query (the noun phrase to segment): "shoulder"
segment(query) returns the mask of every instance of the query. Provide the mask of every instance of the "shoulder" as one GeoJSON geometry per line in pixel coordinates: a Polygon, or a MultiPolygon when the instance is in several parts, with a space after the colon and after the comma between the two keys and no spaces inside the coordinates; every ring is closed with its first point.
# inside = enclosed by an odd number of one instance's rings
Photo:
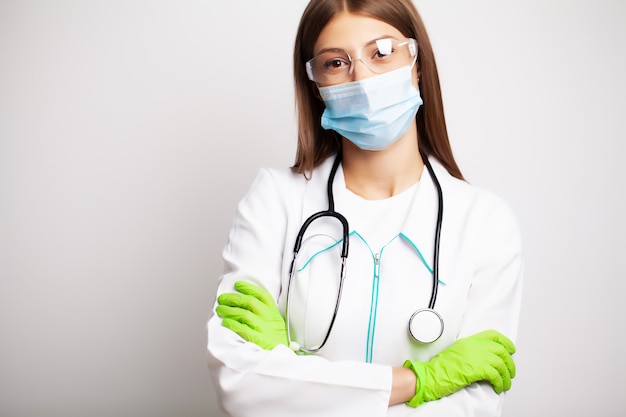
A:
{"type": "Polygon", "coordinates": [[[255,177],[240,204],[245,205],[249,204],[253,202],[272,205],[276,208],[276,205],[292,204],[302,198],[307,189],[322,187],[326,187],[326,181],[332,165],[332,158],[329,158],[307,175],[299,173],[288,167],[276,168],[264,167],[258,170],[255,177]]]}
{"type": "Polygon", "coordinates": [[[444,196],[444,209],[447,214],[451,214],[473,231],[483,236],[504,234],[515,241],[519,241],[520,235],[518,220],[510,204],[498,195],[490,190],[469,183],[451,176],[440,164],[434,162],[433,167],[442,187],[444,196]]]}
{"type": "Polygon", "coordinates": [[[303,175],[295,173],[289,168],[271,168],[265,167],[260,169],[259,169],[250,187],[250,191],[255,193],[273,191],[280,192],[280,190],[286,190],[292,187],[296,187],[306,181],[303,175]]]}
{"type": "Polygon", "coordinates": [[[285,209],[285,204],[288,200],[285,196],[296,194],[298,189],[302,187],[304,179],[302,175],[297,175],[288,168],[269,168],[265,167],[258,170],[247,191],[241,199],[238,205],[238,210],[242,215],[257,213],[274,214],[285,209]]]}
{"type": "Polygon", "coordinates": [[[274,168],[264,167],[259,170],[250,188],[250,191],[266,191],[273,189],[278,192],[282,191],[291,193],[299,189],[303,189],[308,186],[325,185],[329,173],[332,165],[332,158],[328,158],[311,172],[306,174],[296,173],[293,169],[285,167],[283,168],[274,168]]]}

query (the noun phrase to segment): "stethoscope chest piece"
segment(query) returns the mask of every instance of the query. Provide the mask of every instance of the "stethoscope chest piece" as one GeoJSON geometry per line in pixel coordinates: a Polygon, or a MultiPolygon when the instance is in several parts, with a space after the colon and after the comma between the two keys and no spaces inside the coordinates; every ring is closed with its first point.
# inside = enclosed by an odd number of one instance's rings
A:
{"type": "Polygon", "coordinates": [[[428,308],[422,308],[413,313],[409,321],[408,330],[412,337],[418,342],[426,344],[434,342],[442,335],[444,328],[444,323],[442,317],[434,309],[428,308]]]}

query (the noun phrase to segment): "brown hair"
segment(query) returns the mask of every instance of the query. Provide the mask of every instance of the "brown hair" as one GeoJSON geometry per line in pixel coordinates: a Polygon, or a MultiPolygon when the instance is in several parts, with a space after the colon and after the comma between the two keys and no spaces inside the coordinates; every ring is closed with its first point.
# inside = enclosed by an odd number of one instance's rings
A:
{"type": "Polygon", "coordinates": [[[423,22],[411,0],[311,0],[302,15],[296,37],[294,52],[295,97],[298,122],[298,145],[293,169],[299,173],[309,173],[329,156],[341,151],[341,138],[335,131],[323,129],[320,122],[325,105],[317,95],[317,86],[307,78],[305,64],[313,55],[314,45],[324,27],[337,13],[345,11],[375,18],[389,24],[399,30],[404,36],[416,39],[418,44],[418,57],[416,66],[420,72],[419,87],[423,102],[416,116],[420,151],[427,155],[431,155],[438,159],[453,177],[464,179],[454,159],[448,138],[438,73],[432,48],[423,22]]]}

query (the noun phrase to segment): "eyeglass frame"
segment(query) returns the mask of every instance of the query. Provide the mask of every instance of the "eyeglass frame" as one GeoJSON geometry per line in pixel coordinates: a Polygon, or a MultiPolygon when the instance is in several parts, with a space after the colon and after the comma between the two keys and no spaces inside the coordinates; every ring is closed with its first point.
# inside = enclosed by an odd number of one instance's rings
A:
{"type": "MultiPolygon", "coordinates": [[[[393,70],[378,72],[370,67],[362,58],[362,52],[364,48],[373,43],[377,43],[383,40],[398,40],[402,42],[398,46],[408,45],[410,56],[414,57],[411,65],[410,63],[411,68],[415,65],[418,55],[418,44],[416,39],[412,38],[407,38],[403,41],[390,37],[387,38],[375,39],[358,48],[358,58],[353,58],[347,50],[340,48],[333,48],[328,51],[325,51],[317,55],[306,61],[305,66],[307,75],[310,81],[318,83],[313,75],[313,69],[312,62],[325,53],[332,51],[340,51],[346,54],[349,61],[350,65],[347,75],[351,75],[354,71],[355,61],[360,61],[371,71],[377,74],[381,74],[393,70]]],[[[341,82],[336,84],[341,84],[345,82],[341,82]]]]}

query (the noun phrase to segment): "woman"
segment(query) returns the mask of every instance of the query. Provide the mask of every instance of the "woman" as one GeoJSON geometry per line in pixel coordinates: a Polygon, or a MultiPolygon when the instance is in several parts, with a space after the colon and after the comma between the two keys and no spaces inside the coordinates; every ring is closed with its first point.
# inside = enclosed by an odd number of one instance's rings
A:
{"type": "Polygon", "coordinates": [[[227,268],[219,283],[215,313],[208,323],[209,364],[223,409],[231,416],[500,416],[503,396],[515,374],[513,355],[521,297],[522,266],[520,234],[513,214],[500,199],[465,182],[455,162],[448,142],[436,64],[424,26],[410,0],[312,0],[304,11],[297,34],[294,57],[299,136],[296,164],[289,170],[261,170],[246,197],[240,203],[223,256],[227,268]]]}

